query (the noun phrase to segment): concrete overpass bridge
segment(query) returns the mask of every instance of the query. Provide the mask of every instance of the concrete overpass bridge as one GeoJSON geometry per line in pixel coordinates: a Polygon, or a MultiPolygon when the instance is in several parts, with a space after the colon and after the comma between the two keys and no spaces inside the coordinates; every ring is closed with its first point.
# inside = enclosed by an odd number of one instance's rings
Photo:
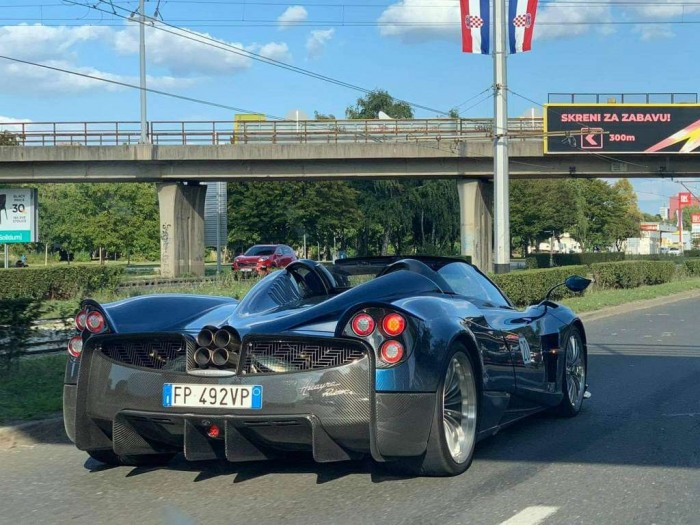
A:
{"type": "MultiPolygon", "coordinates": [[[[411,177],[422,178],[457,178],[460,199],[462,253],[470,255],[479,267],[491,268],[492,227],[490,189],[493,172],[491,119],[428,119],[420,120],[348,120],[343,121],[149,122],[149,144],[139,144],[140,131],[138,122],[0,123],[0,129],[10,132],[19,145],[0,147],[0,183],[113,182],[157,182],[161,213],[161,228],[170,230],[169,240],[161,245],[164,274],[203,273],[203,214],[205,187],[196,183],[208,181],[300,180],[337,180],[411,177]]],[[[510,178],[539,178],[700,177],[700,159],[691,155],[669,154],[611,156],[582,151],[569,154],[544,155],[542,119],[510,119],[509,124],[510,178]]]]}

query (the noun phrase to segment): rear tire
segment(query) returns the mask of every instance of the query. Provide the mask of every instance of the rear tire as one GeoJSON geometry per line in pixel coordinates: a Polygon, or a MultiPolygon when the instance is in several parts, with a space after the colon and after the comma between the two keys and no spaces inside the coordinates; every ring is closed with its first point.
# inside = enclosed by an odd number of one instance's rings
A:
{"type": "Polygon", "coordinates": [[[176,454],[171,453],[140,455],[118,455],[111,450],[88,450],[87,452],[90,457],[105,464],[113,466],[158,466],[167,464],[176,454]]]}
{"type": "Polygon", "coordinates": [[[567,338],[564,356],[565,361],[562,376],[562,386],[563,398],[556,410],[557,414],[562,417],[574,417],[580,412],[586,388],[587,374],[587,362],[583,340],[579,331],[576,327],[572,327],[567,338]]]}
{"type": "Polygon", "coordinates": [[[478,423],[480,390],[471,356],[463,345],[457,344],[453,348],[444,368],[442,378],[437,390],[434,414],[425,454],[414,463],[412,470],[417,474],[429,476],[452,476],[460,474],[467,470],[471,464],[476,442],[478,423]]]}

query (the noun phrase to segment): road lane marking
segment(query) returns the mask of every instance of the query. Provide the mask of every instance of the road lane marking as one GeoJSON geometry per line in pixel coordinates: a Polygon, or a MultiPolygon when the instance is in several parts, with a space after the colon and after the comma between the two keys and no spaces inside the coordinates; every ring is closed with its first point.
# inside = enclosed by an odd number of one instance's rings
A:
{"type": "Polygon", "coordinates": [[[533,507],[528,507],[523,510],[509,519],[501,523],[500,525],[537,525],[543,522],[544,520],[558,511],[559,507],[541,506],[531,506],[533,507]]]}

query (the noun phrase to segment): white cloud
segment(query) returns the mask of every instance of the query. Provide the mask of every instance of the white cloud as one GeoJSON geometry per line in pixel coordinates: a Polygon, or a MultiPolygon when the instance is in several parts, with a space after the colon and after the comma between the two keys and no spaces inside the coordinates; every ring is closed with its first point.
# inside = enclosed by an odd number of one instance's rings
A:
{"type": "Polygon", "coordinates": [[[700,12],[700,5],[693,3],[688,3],[684,5],[676,0],[663,0],[652,3],[646,3],[632,7],[632,11],[641,14],[643,17],[651,19],[667,19],[700,12]]]}
{"type": "Polygon", "coordinates": [[[303,6],[295,5],[296,6],[291,6],[286,9],[283,14],[279,16],[277,20],[279,23],[281,29],[306,21],[308,18],[308,12],[303,6]]]}
{"type": "Polygon", "coordinates": [[[315,30],[310,33],[306,43],[306,49],[310,58],[318,58],[323,52],[327,44],[332,38],[335,32],[334,28],[323,30],[315,30]]]}
{"type": "Polygon", "coordinates": [[[32,121],[29,119],[17,118],[0,115],[0,132],[4,131],[8,131],[12,133],[21,133],[23,128],[22,128],[21,124],[25,123],[29,123],[32,121]]]}
{"type": "MultiPolygon", "coordinates": [[[[243,44],[216,39],[206,33],[188,33],[176,29],[171,33],[148,26],[146,33],[146,54],[148,62],[157,66],[165,68],[173,74],[180,76],[194,76],[202,74],[228,74],[238,70],[249,68],[251,64],[251,58],[225,50],[227,46],[242,48],[243,44]],[[206,39],[211,45],[203,43],[197,39],[206,39]]],[[[116,32],[113,38],[114,49],[121,54],[139,54],[139,44],[138,27],[132,26],[116,32]]]]}
{"type": "Polygon", "coordinates": [[[98,40],[109,34],[112,30],[107,27],[87,26],[65,27],[53,27],[38,25],[24,25],[0,27],[0,54],[28,60],[65,59],[67,54],[71,53],[76,45],[90,41],[98,40]]]}
{"type": "Polygon", "coordinates": [[[249,46],[248,50],[255,52],[255,53],[274,60],[287,62],[291,60],[291,54],[286,43],[271,42],[263,45],[252,44],[254,45],[249,46]]]}
{"type": "MultiPolygon", "coordinates": [[[[700,5],[679,5],[677,0],[665,0],[640,6],[631,6],[612,0],[604,0],[603,2],[574,6],[569,2],[553,2],[540,5],[537,15],[534,38],[542,40],[573,37],[594,32],[600,35],[608,35],[615,31],[614,26],[607,24],[620,16],[640,20],[665,20],[687,14],[700,12],[700,5]]],[[[459,3],[441,3],[432,5],[426,0],[399,0],[385,9],[378,18],[381,36],[398,38],[406,42],[418,42],[439,39],[454,40],[458,46],[460,28],[459,24],[460,16],[459,3]]],[[[634,30],[641,39],[666,38],[674,36],[669,27],[655,24],[646,29],[640,28],[634,30]]]]}
{"type": "MultiPolygon", "coordinates": [[[[252,44],[246,47],[241,43],[222,40],[205,33],[167,28],[167,31],[149,26],[146,35],[146,53],[148,62],[166,69],[173,74],[184,77],[202,75],[228,75],[251,67],[254,61],[243,52],[251,51],[276,60],[287,60],[291,58],[287,44],[272,42],[265,44],[252,44]]],[[[128,27],[113,34],[112,45],[119,54],[138,54],[138,27],[128,27]]]]}
{"type": "Polygon", "coordinates": [[[641,40],[646,41],[668,38],[673,38],[675,35],[670,24],[639,24],[634,27],[633,31],[640,35],[641,40]]]}
{"type": "Polygon", "coordinates": [[[405,41],[413,42],[434,39],[444,39],[453,38],[458,40],[460,28],[459,22],[460,18],[459,4],[448,5],[444,3],[437,5],[431,5],[425,0],[402,0],[389,6],[383,11],[378,20],[381,36],[397,37],[405,41]]]}
{"type": "Polygon", "coordinates": [[[582,35],[596,28],[599,33],[608,34],[612,31],[609,26],[597,24],[613,20],[610,5],[592,5],[574,9],[571,4],[561,5],[551,3],[538,10],[534,32],[534,39],[554,39],[582,35]]]}
{"type": "MultiPolygon", "coordinates": [[[[3,79],[3,90],[8,92],[21,93],[49,94],[61,94],[82,92],[96,88],[114,90],[119,86],[80,76],[20,63],[4,62],[0,64],[0,75],[3,79]]],[[[81,67],[69,62],[58,60],[42,60],[42,64],[52,67],[73,71],[86,75],[90,75],[117,81],[124,81],[123,77],[105,72],[91,67],[81,67]]]]}

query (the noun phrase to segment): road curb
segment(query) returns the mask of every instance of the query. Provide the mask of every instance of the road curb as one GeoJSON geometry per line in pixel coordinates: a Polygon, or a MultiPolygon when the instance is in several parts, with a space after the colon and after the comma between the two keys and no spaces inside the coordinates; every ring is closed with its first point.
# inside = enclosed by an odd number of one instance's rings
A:
{"type": "Polygon", "coordinates": [[[0,427],[0,450],[4,450],[22,446],[28,446],[43,443],[68,443],[70,442],[65,432],[62,415],[61,416],[8,426],[0,427]]]}
{"type": "MultiPolygon", "coordinates": [[[[51,417],[51,418],[14,425],[6,426],[0,426],[0,450],[13,448],[21,446],[29,446],[41,443],[71,443],[65,433],[62,416],[51,417]]],[[[688,299],[700,298],[700,289],[671,295],[609,307],[594,311],[581,313],[579,316],[585,323],[609,317],[661,306],[688,299]]]]}
{"type": "Polygon", "coordinates": [[[689,299],[700,298],[700,289],[685,292],[644,300],[636,301],[615,306],[608,307],[594,311],[581,313],[579,316],[582,320],[588,322],[597,320],[612,316],[624,314],[665,305],[689,299]]]}

